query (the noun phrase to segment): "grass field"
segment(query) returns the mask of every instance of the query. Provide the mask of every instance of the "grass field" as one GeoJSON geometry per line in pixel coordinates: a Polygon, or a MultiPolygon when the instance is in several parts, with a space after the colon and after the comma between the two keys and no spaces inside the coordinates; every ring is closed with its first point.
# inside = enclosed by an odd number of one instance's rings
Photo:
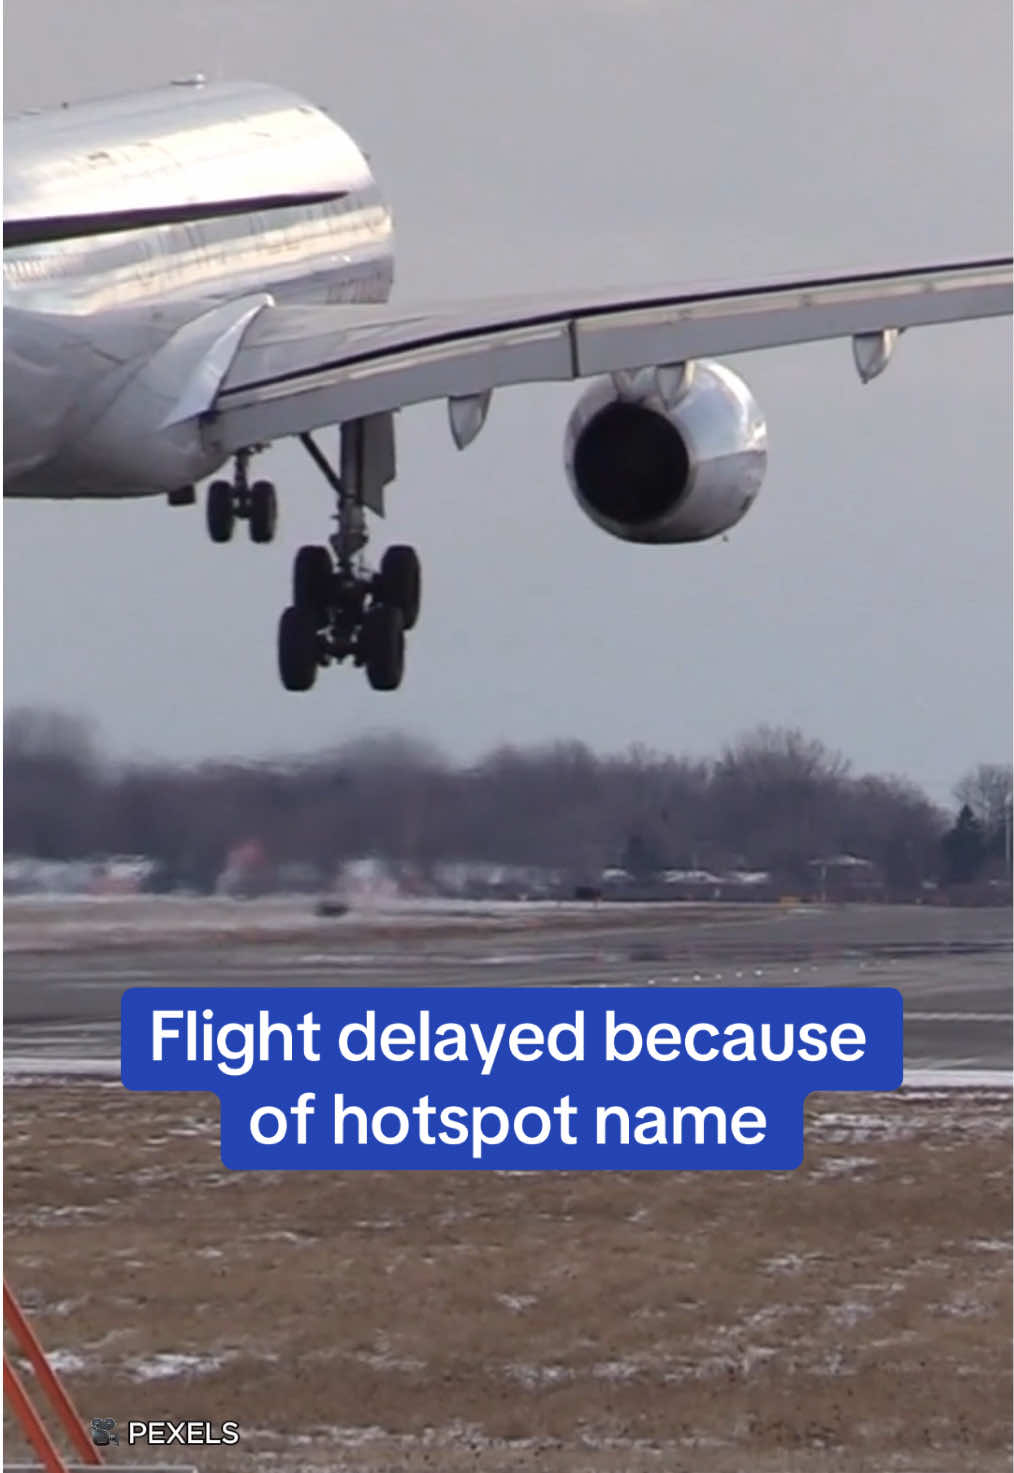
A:
{"type": "MultiPolygon", "coordinates": [[[[204,1097],[127,1095],[118,1084],[23,1082],[7,1090],[7,1273],[85,1417],[236,1419],[244,1436],[239,1448],[191,1455],[203,1470],[310,1470],[593,1473],[754,1473],[990,1472],[1010,1467],[1010,1092],[908,1091],[889,1096],[824,1096],[808,1108],[806,1164],[794,1174],[227,1173],[218,1158],[218,1102],[204,1097]]],[[[133,1450],[138,1461],[172,1461],[167,1449],[133,1450]]],[[[8,1429],[8,1458],[18,1451],[17,1433],[8,1429]]]]}

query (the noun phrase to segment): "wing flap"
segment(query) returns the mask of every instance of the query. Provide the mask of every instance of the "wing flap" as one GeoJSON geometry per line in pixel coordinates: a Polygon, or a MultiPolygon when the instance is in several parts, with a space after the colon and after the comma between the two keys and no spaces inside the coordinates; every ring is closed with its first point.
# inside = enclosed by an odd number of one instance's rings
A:
{"type": "MultiPolygon", "coordinates": [[[[571,380],[574,376],[571,336],[567,323],[459,337],[400,348],[382,332],[372,347],[345,360],[335,357],[335,346],[345,332],[340,322],[334,323],[334,336],[323,330],[319,315],[311,337],[261,346],[251,331],[247,336],[255,340],[240,348],[215,404],[215,420],[207,431],[224,451],[430,400],[465,397],[508,384],[571,380]]],[[[276,323],[286,335],[291,324],[276,323]]]]}

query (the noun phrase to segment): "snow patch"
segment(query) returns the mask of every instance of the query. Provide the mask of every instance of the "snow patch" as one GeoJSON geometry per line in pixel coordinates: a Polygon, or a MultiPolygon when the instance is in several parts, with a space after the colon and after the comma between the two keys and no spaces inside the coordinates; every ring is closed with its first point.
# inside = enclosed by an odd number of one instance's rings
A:
{"type": "Polygon", "coordinates": [[[823,1161],[813,1170],[812,1175],[817,1178],[839,1178],[845,1176],[852,1176],[859,1172],[877,1167],[878,1162],[873,1158],[852,1156],[850,1157],[831,1157],[823,1161]]]}
{"type": "Polygon", "coordinates": [[[537,1303],[537,1296],[529,1294],[512,1295],[508,1294],[494,1294],[495,1300],[514,1313],[520,1313],[537,1303]]]}
{"type": "Polygon", "coordinates": [[[575,1379],[575,1372],[572,1368],[556,1364],[551,1365],[512,1364],[505,1367],[506,1373],[527,1389],[535,1389],[551,1385],[560,1384],[575,1379]]]}
{"type": "Polygon", "coordinates": [[[232,1357],[227,1354],[200,1355],[184,1353],[159,1353],[145,1360],[134,1362],[130,1370],[131,1378],[138,1381],[160,1380],[175,1377],[192,1377],[208,1374],[218,1370],[232,1357]]]}
{"type": "Polygon", "coordinates": [[[47,1352],[47,1356],[51,1369],[58,1374],[72,1374],[86,1370],[87,1363],[84,1357],[79,1353],[69,1349],[61,1348],[56,1348],[47,1352]]]}

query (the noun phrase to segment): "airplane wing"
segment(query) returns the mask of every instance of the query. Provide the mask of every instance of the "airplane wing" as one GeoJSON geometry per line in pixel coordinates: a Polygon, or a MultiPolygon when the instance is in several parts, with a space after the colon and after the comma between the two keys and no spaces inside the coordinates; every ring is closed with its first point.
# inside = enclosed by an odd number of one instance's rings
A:
{"type": "Polygon", "coordinates": [[[678,365],[694,359],[841,337],[851,337],[856,367],[865,382],[884,369],[898,332],[915,327],[1012,313],[1012,261],[1008,256],[924,267],[710,288],[491,300],[408,310],[394,306],[265,306],[250,323],[216,394],[204,428],[209,441],[225,452],[434,399],[449,400],[452,430],[460,448],[478,433],[492,389],[527,382],[559,381],[678,365]]]}

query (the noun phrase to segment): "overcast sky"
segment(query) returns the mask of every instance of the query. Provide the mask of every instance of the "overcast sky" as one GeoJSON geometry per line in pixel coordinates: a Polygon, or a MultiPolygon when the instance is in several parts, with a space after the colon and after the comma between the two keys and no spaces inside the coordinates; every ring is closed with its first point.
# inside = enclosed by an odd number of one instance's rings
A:
{"type": "MultiPolygon", "coordinates": [[[[378,727],[420,734],[465,759],[496,743],[575,737],[602,751],[635,742],[704,755],[757,722],[796,724],[847,753],[860,768],[909,774],[941,799],[972,762],[1007,759],[1010,746],[1010,324],[1004,320],[909,332],[884,378],[861,388],[845,342],[740,356],[729,363],[750,382],[769,419],[769,475],[755,508],[727,541],[673,549],[626,547],[587,523],[568,492],[560,452],[575,386],[503,390],[478,441],[462,455],[453,449],[442,404],[415,407],[399,416],[399,474],[378,539],[416,542],[424,558],[425,600],[400,693],[374,694],[352,668],[323,671],[310,695],[283,693],[275,669],[275,631],[296,546],[327,534],[331,495],[299,446],[281,445],[264,458],[281,496],[280,536],[272,547],[209,544],[201,507],[169,510],[163,502],[5,504],[5,705],[54,704],[92,716],[117,754],[248,755],[323,747],[378,727]]],[[[6,0],[4,110],[139,88],[190,72],[279,82],[326,106],[361,142],[396,210],[397,299],[752,276],[795,270],[927,263],[1010,248],[1008,0],[853,0],[847,4],[728,0],[705,6],[670,0],[181,0],[160,7],[123,0],[6,0]]]]}

